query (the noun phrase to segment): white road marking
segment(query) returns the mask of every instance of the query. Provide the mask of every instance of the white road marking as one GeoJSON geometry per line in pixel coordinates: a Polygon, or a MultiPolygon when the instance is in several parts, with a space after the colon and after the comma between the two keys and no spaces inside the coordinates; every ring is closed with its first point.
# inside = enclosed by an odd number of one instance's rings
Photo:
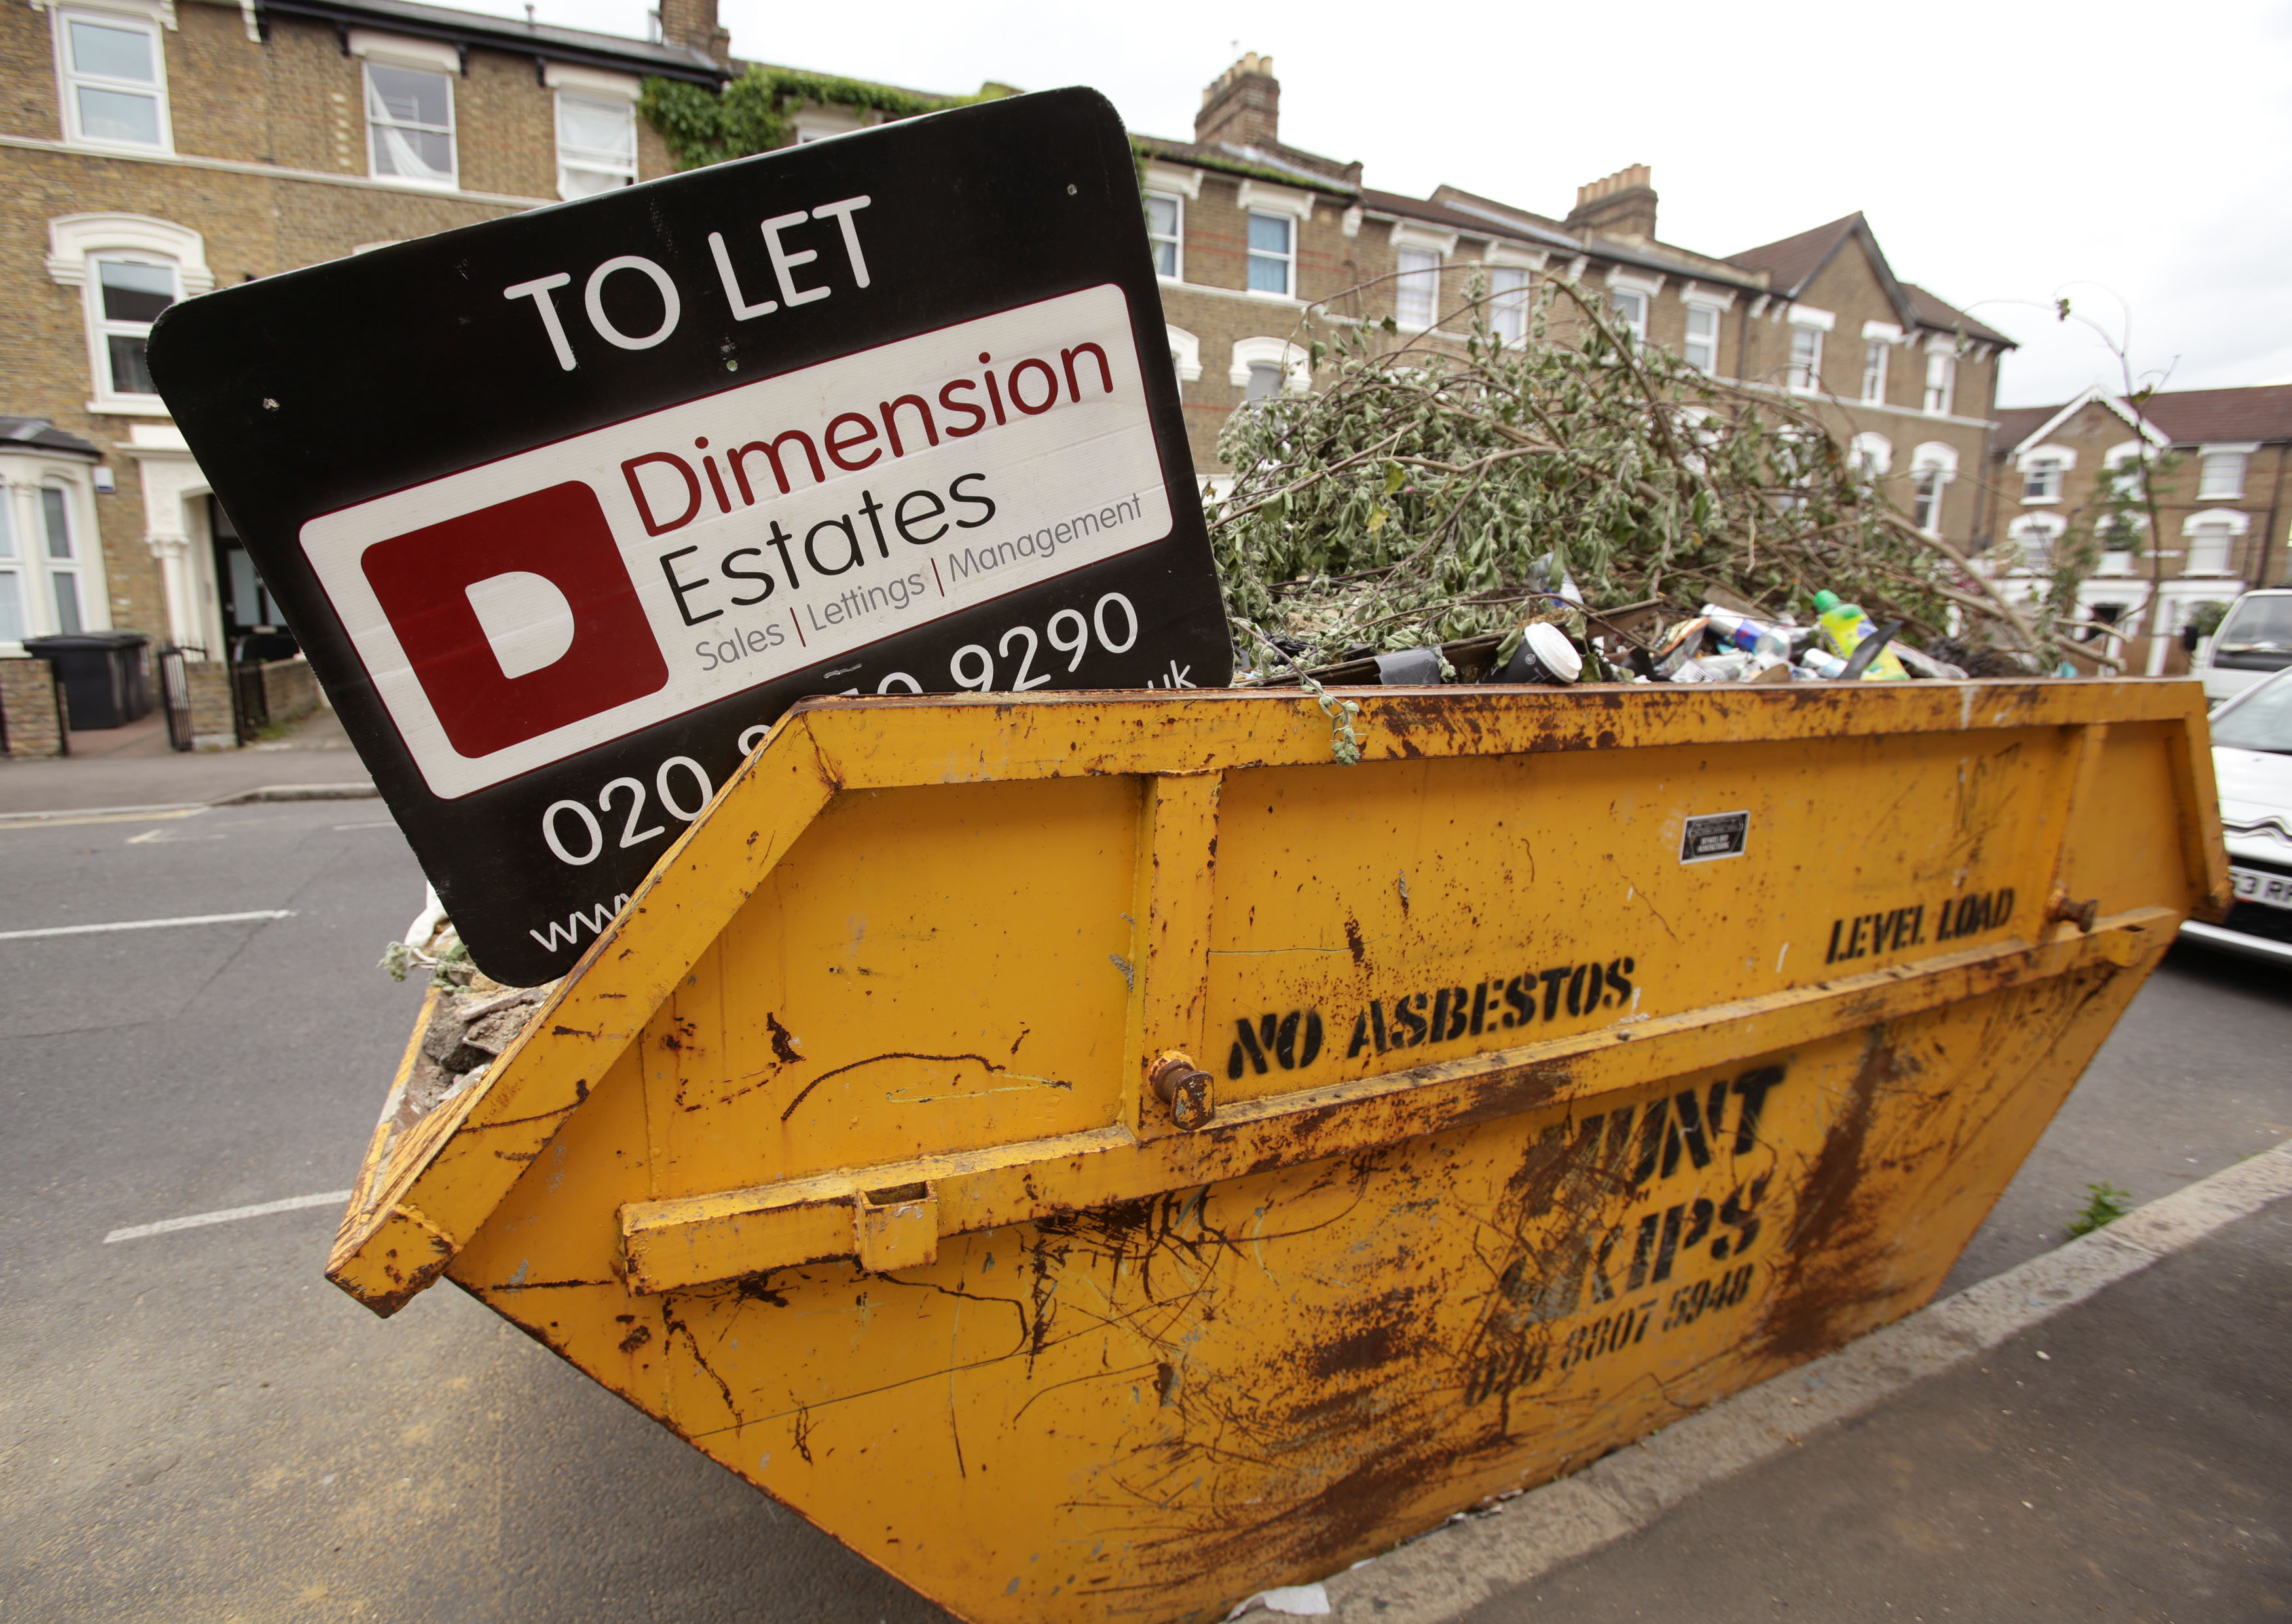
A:
{"type": "Polygon", "coordinates": [[[90,824],[171,820],[198,816],[211,809],[203,804],[151,808],[93,809],[85,812],[0,813],[0,829],[51,828],[90,824]]]}
{"type": "Polygon", "coordinates": [[[294,917],[295,909],[273,909],[155,919],[69,925],[0,933],[0,941],[209,925],[266,921],[294,917]]]}
{"type": "Polygon", "coordinates": [[[346,1203],[353,1193],[348,1190],[311,1194],[184,1216],[113,1230],[103,1240],[107,1244],[312,1207],[346,1203]]]}
{"type": "Polygon", "coordinates": [[[336,832],[350,830],[377,828],[395,828],[399,827],[394,820],[385,820],[333,826],[336,832]]]}

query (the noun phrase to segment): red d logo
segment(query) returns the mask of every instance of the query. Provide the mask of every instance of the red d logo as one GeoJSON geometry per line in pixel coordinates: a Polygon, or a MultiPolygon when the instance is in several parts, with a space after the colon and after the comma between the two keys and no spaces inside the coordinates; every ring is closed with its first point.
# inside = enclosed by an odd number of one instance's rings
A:
{"type": "Polygon", "coordinates": [[[453,747],[464,756],[480,757],[652,693],[667,683],[666,667],[595,495],[585,483],[573,481],[401,535],[365,549],[360,564],[453,747]]]}

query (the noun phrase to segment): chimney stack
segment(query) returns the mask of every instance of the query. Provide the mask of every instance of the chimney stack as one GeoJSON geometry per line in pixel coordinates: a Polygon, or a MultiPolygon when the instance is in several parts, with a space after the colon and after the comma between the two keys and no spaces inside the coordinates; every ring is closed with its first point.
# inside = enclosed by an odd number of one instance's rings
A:
{"type": "Polygon", "coordinates": [[[1195,119],[1195,139],[1204,144],[1222,142],[1264,148],[1278,146],[1279,83],[1273,77],[1273,60],[1253,52],[1245,54],[1204,91],[1202,106],[1195,119]]]}
{"type": "Polygon", "coordinates": [[[663,44],[696,50],[729,70],[731,65],[729,31],[719,23],[717,0],[658,0],[658,15],[663,44]]]}
{"type": "Polygon", "coordinates": [[[1577,203],[1564,222],[1570,230],[1628,239],[1651,240],[1655,238],[1658,199],[1648,165],[1641,164],[1629,166],[1578,189],[1577,203]]]}

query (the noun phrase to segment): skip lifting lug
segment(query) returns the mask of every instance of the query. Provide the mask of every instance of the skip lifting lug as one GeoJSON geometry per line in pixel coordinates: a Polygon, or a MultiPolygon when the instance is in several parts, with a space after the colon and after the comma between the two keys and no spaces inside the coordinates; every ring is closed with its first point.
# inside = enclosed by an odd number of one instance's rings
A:
{"type": "Polygon", "coordinates": [[[1149,1079],[1154,1095],[1168,1108],[1173,1124],[1182,1131],[1194,1132],[1208,1125],[1215,1112],[1212,1076],[1196,1067],[1189,1056],[1176,1050],[1164,1051],[1151,1063],[1149,1079]]]}

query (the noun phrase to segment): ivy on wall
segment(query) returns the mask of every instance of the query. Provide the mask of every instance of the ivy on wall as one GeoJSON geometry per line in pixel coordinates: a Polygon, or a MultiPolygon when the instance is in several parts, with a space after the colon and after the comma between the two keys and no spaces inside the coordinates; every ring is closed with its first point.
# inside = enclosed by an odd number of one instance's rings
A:
{"type": "Polygon", "coordinates": [[[645,81],[639,109],[664,140],[681,171],[771,150],[795,140],[795,114],[807,104],[835,105],[898,119],[1016,94],[1011,86],[990,83],[971,96],[934,96],[860,80],[752,63],[746,73],[728,83],[720,93],[690,83],[651,77],[645,81]]]}

